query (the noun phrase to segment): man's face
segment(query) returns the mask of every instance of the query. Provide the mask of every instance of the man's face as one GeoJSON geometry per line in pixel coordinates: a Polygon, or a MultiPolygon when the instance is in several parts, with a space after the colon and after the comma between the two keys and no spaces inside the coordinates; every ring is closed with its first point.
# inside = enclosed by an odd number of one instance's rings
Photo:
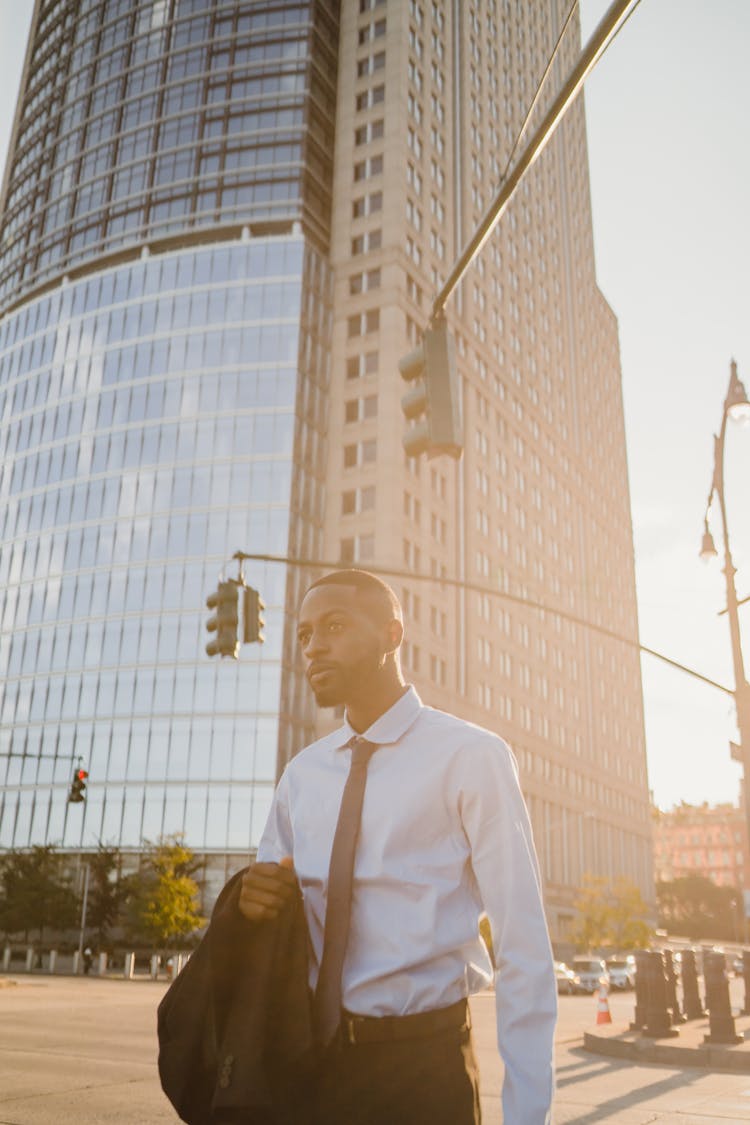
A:
{"type": "Polygon", "coordinates": [[[377,623],[366,593],[360,593],[354,586],[325,585],[309,590],[300,609],[297,633],[301,649],[307,663],[306,674],[319,707],[331,707],[349,703],[361,695],[362,690],[375,687],[374,679],[382,668],[386,652],[390,650],[388,623],[377,623]]]}

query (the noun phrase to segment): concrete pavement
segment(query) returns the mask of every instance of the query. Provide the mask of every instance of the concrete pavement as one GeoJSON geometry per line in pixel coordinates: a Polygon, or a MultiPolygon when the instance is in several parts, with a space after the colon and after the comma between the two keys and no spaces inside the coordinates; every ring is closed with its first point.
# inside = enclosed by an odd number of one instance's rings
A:
{"type": "MultiPolygon", "coordinates": [[[[750,1074],[719,1072],[701,1068],[640,1063],[596,1056],[583,1049],[583,1032],[602,1030],[596,1026],[597,1000],[595,996],[560,996],[560,1014],[556,1039],[556,1065],[557,1089],[553,1122],[557,1125],[596,1125],[600,1122],[610,1122],[616,1125],[750,1125],[750,1074]]],[[[472,1012],[481,1077],[483,1118],[492,1125],[502,1120],[500,1105],[501,1078],[494,1038],[494,996],[483,994],[473,999],[472,1012]]],[[[615,1027],[624,1027],[633,1016],[634,1002],[633,993],[613,993],[609,999],[615,1027]]]]}
{"type": "MultiPolygon", "coordinates": [[[[20,976],[12,986],[0,989],[0,1125],[174,1125],[178,1119],[160,1091],[156,1066],[155,1009],[167,986],[163,982],[20,976]]],[[[750,1076],[628,1062],[594,1056],[582,1050],[583,1031],[596,1029],[596,997],[561,997],[557,1044],[558,1091],[554,1121],[559,1125],[595,1125],[601,1121],[627,1125],[747,1125],[750,1120],[750,1076]]],[[[484,993],[472,1001],[475,1041],[482,1078],[482,1101],[485,1125],[500,1125],[500,1095],[502,1069],[496,1053],[494,996],[484,993]]],[[[611,996],[614,1023],[624,1025],[633,1013],[633,994],[611,996]]]]}

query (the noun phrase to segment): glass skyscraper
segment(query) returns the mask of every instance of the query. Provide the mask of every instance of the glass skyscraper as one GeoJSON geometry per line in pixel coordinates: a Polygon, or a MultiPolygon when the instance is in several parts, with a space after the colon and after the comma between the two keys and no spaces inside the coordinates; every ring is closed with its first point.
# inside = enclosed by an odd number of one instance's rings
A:
{"type": "Polygon", "coordinates": [[[0,848],[53,841],[71,849],[90,848],[99,840],[131,848],[162,834],[182,832],[199,852],[243,854],[258,841],[277,774],[277,758],[310,735],[310,705],[297,688],[293,654],[284,650],[282,615],[300,580],[277,565],[246,565],[246,576],[267,602],[267,644],[244,649],[241,663],[205,657],[205,600],[235,549],[309,556],[319,550],[322,518],[324,398],[329,375],[331,281],[327,262],[336,66],[336,5],[112,0],[37,3],[3,199],[0,268],[0,572],[1,604],[0,848]],[[85,804],[66,802],[78,761],[90,773],[85,804]]]}

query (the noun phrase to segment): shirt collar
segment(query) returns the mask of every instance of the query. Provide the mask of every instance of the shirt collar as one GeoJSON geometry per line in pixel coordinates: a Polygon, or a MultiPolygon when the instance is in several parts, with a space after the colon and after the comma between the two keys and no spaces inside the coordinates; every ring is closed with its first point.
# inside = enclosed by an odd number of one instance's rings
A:
{"type": "MultiPolygon", "coordinates": [[[[422,702],[415,688],[411,684],[405,693],[360,736],[379,745],[385,745],[397,742],[415,722],[423,708],[422,702]]],[[[351,738],[359,733],[353,730],[346,715],[341,733],[344,740],[341,749],[351,738]]]]}

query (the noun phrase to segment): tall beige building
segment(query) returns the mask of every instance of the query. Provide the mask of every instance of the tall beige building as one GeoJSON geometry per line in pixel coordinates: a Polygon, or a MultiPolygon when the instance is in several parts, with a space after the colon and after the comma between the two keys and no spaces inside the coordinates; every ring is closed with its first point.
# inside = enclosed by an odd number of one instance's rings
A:
{"type": "MultiPolygon", "coordinates": [[[[406,670],[426,701],[501,733],[515,748],[535,830],[553,938],[565,940],[576,892],[586,872],[631,878],[653,900],[651,848],[639,657],[634,647],[570,620],[576,617],[633,641],[638,638],[633,553],[616,319],[596,284],[583,104],[577,103],[523,185],[446,309],[457,347],[462,391],[465,450],[462,460],[405,458],[398,359],[418,342],[435,295],[490,202],[565,15],[562,2],[362,0],[342,5],[334,164],[331,259],[335,276],[324,557],[433,577],[432,581],[393,578],[407,614],[406,670]],[[467,589],[440,583],[441,576],[465,581],[467,589]]],[[[547,105],[580,47],[577,27],[571,29],[551,77],[547,105]]]]}

